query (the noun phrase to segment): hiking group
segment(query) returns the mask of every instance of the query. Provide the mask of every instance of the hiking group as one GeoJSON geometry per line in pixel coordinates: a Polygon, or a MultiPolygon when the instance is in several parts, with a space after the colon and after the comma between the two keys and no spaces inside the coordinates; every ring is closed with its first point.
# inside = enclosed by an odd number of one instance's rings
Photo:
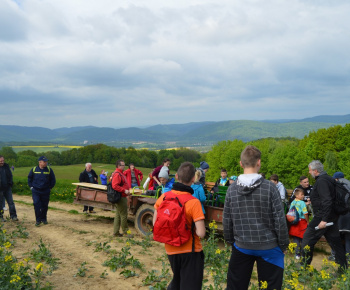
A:
{"type": "MultiPolygon", "coordinates": [[[[224,238],[232,247],[232,251],[227,274],[227,289],[248,289],[254,264],[257,263],[258,281],[266,281],[268,289],[281,289],[283,281],[284,263],[285,252],[289,244],[289,235],[297,245],[296,257],[303,265],[311,263],[315,244],[324,235],[331,248],[335,260],[339,265],[338,272],[343,273],[348,267],[345,253],[350,252],[350,234],[346,235],[345,250],[342,244],[339,229],[349,234],[350,228],[348,208],[339,213],[339,200],[345,196],[338,192],[339,183],[345,184],[345,192],[349,198],[350,183],[341,172],[336,172],[332,178],[325,172],[321,161],[313,160],[308,166],[309,174],[316,180],[312,188],[306,176],[300,177],[300,185],[293,191],[290,208],[287,217],[292,223],[288,229],[285,210],[286,190],[275,174],[268,180],[259,172],[261,167],[261,152],[255,147],[249,145],[242,151],[239,162],[244,174],[228,178],[226,170],[221,170],[221,176],[216,183],[217,187],[228,186],[223,206],[223,220],[224,238]]],[[[204,160],[197,169],[189,162],[182,162],[175,175],[177,181],[168,186],[170,159],[165,159],[162,165],[156,168],[149,177],[153,184],[162,188],[162,193],[154,205],[153,228],[153,236],[155,240],[165,244],[165,248],[173,274],[168,289],[201,289],[203,281],[204,257],[201,241],[206,235],[204,211],[204,205],[207,197],[204,193],[205,183],[205,174],[210,167],[204,160]]],[[[113,189],[121,194],[120,200],[116,204],[116,212],[113,231],[114,236],[126,236],[132,239],[127,223],[127,197],[132,186],[140,186],[143,176],[131,163],[125,175],[125,162],[121,159],[116,162],[116,168],[110,179],[113,189]]],[[[48,160],[43,155],[38,159],[39,165],[29,171],[28,184],[32,192],[36,221],[35,225],[47,224],[47,212],[51,189],[55,186],[56,179],[53,171],[47,164],[48,160]]],[[[14,221],[18,220],[8,186],[12,187],[12,173],[0,155],[0,202],[5,198],[9,204],[11,217],[14,221]]],[[[87,163],[84,170],[80,175],[79,181],[98,183],[98,176],[92,169],[91,163],[87,163]]],[[[93,208],[84,207],[84,211],[94,212],[93,208]]],[[[4,222],[2,210],[0,218],[4,222]]]]}

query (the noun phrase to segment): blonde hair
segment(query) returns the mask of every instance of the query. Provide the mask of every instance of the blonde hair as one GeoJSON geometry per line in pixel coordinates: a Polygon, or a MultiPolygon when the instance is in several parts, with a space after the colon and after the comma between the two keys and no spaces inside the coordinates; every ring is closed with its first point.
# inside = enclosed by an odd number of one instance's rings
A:
{"type": "Polygon", "coordinates": [[[201,177],[202,174],[200,170],[196,170],[195,175],[195,180],[194,181],[195,183],[198,182],[201,177]]]}

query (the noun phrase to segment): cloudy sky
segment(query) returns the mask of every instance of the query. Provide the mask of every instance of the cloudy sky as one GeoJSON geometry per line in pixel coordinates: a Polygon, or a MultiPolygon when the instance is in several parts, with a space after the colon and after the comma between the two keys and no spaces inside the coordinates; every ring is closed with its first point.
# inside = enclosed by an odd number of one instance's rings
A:
{"type": "Polygon", "coordinates": [[[271,0],[175,0],[136,0],[132,1],[117,0],[0,0],[0,125],[38,126],[52,128],[92,125],[100,127],[123,127],[183,123],[201,121],[287,119],[299,119],[320,115],[341,115],[350,114],[350,0],[293,0],[289,1],[271,0]]]}

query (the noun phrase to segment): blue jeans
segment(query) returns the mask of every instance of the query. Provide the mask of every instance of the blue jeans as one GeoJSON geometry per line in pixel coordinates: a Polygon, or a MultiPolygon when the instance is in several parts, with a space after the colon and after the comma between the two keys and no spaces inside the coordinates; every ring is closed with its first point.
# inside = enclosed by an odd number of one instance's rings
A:
{"type": "MultiPolygon", "coordinates": [[[[0,195],[0,204],[3,205],[6,199],[9,207],[10,217],[13,218],[17,217],[16,210],[13,199],[12,193],[12,189],[11,187],[7,187],[9,188],[3,190],[1,195],[1,192],[0,195]]],[[[1,206],[1,211],[2,211],[4,206],[1,206]]],[[[0,217],[2,217],[2,213],[0,213],[0,217]]]]}
{"type": "Polygon", "coordinates": [[[44,192],[37,191],[34,189],[32,189],[32,196],[34,207],[36,219],[37,224],[38,223],[47,221],[47,215],[48,207],[50,196],[50,191],[44,192]]]}

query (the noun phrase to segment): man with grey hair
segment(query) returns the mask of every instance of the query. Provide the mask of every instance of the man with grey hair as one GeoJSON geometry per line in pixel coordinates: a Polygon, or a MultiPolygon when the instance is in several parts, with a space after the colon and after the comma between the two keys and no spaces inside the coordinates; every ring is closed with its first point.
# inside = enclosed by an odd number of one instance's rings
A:
{"type": "MultiPolygon", "coordinates": [[[[98,177],[96,173],[92,168],[92,164],[90,163],[86,163],[85,165],[85,169],[84,171],[80,173],[79,180],[79,182],[84,182],[98,184],[98,177]]],[[[94,207],[84,205],[84,209],[83,212],[86,213],[89,211],[89,213],[97,213],[94,211],[94,207]]]]}
{"type": "Polygon", "coordinates": [[[305,232],[301,246],[302,250],[302,256],[306,264],[310,264],[312,260],[314,246],[323,235],[331,247],[335,252],[336,258],[336,262],[340,264],[339,274],[347,269],[347,263],[344,249],[341,242],[338,225],[338,216],[333,209],[333,201],[335,194],[335,180],[324,171],[323,164],[318,160],[314,160],[308,165],[309,169],[309,173],[316,181],[310,194],[311,202],[313,206],[314,216],[312,220],[309,224],[305,232]],[[327,226],[327,223],[333,223],[333,225],[327,226]]]}

